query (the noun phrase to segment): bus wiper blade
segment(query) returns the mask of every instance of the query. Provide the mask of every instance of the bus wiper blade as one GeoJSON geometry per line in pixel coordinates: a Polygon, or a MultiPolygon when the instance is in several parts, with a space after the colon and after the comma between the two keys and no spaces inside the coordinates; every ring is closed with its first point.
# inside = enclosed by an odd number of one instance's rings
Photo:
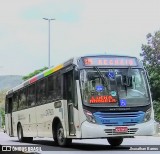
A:
{"type": "Polygon", "coordinates": [[[104,83],[107,89],[108,94],[109,92],[108,84],[105,78],[97,66],[93,67],[95,68],[100,77],[104,83]]]}
{"type": "Polygon", "coordinates": [[[128,92],[128,91],[127,87],[130,86],[130,78],[129,73],[131,69],[131,66],[128,67],[127,75],[123,75],[125,76],[125,83],[124,81],[123,86],[125,86],[125,87],[126,97],[128,92]]]}

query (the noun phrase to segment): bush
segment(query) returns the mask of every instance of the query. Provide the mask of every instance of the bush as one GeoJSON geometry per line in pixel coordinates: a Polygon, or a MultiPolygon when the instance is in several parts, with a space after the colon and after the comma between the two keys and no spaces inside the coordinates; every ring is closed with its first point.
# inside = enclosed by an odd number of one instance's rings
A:
{"type": "Polygon", "coordinates": [[[154,106],[152,107],[154,107],[155,115],[155,120],[158,122],[160,122],[160,100],[158,101],[153,101],[154,106]]]}

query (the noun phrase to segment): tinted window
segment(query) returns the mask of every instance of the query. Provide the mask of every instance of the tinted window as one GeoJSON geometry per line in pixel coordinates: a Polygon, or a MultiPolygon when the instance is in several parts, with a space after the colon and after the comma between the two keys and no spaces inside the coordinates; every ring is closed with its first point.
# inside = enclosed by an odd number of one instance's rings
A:
{"type": "Polygon", "coordinates": [[[26,96],[27,96],[26,89],[22,90],[19,92],[19,98],[18,96],[19,100],[19,108],[17,109],[23,109],[27,107],[27,103],[26,96]]]}
{"type": "Polygon", "coordinates": [[[36,99],[35,88],[35,84],[34,84],[28,87],[28,97],[27,98],[28,102],[28,106],[34,106],[35,104],[36,99]]]}
{"type": "Polygon", "coordinates": [[[75,107],[76,107],[78,106],[77,93],[75,80],[73,78],[73,71],[71,71],[64,74],[64,85],[63,98],[67,100],[68,102],[72,102],[75,107]]]}
{"type": "Polygon", "coordinates": [[[53,76],[49,76],[48,79],[48,102],[49,102],[53,101],[56,96],[55,90],[54,86],[55,88],[54,84],[55,86],[55,79],[53,78],[56,78],[52,75],[53,76]]]}
{"type": "Polygon", "coordinates": [[[18,93],[14,93],[13,96],[13,111],[17,111],[18,107],[18,93]]]}
{"type": "Polygon", "coordinates": [[[57,75],[55,81],[56,82],[55,87],[56,94],[57,98],[55,99],[59,99],[62,98],[61,95],[61,76],[59,75],[57,75]]]}
{"type": "Polygon", "coordinates": [[[47,97],[46,89],[47,85],[46,87],[47,83],[46,85],[46,79],[42,79],[44,80],[39,81],[37,85],[37,102],[38,104],[42,104],[46,103],[47,97]]]}
{"type": "Polygon", "coordinates": [[[48,77],[48,102],[50,102],[54,100],[60,99],[61,97],[61,76],[57,74],[54,74],[48,77]]]}

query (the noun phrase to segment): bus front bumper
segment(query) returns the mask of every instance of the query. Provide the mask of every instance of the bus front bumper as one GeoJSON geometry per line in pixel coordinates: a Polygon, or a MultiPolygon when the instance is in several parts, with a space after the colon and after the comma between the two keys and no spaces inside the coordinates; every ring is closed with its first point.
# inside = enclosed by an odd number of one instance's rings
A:
{"type": "Polygon", "coordinates": [[[143,123],[132,126],[126,126],[128,129],[128,131],[123,133],[117,132],[115,130],[116,127],[126,127],[124,126],[109,126],[101,125],[90,123],[87,121],[83,122],[81,126],[82,132],[82,138],[104,138],[118,136],[151,136],[155,135],[159,132],[157,130],[158,126],[157,124],[154,120],[150,120],[150,121],[143,123]]]}

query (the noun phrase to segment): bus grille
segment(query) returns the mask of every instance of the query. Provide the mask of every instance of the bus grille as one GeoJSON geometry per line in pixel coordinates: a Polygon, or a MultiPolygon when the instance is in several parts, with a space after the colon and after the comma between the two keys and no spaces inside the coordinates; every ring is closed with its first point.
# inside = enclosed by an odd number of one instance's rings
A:
{"type": "Polygon", "coordinates": [[[115,132],[115,129],[106,129],[104,130],[107,135],[133,135],[137,132],[138,128],[129,128],[127,132],[121,132],[123,133],[119,132],[115,132]]]}
{"type": "Polygon", "coordinates": [[[97,123],[100,124],[108,126],[131,126],[135,125],[139,123],[142,123],[144,118],[145,113],[141,111],[137,112],[129,112],[115,113],[111,113],[97,112],[93,113],[94,116],[97,123]]]}

